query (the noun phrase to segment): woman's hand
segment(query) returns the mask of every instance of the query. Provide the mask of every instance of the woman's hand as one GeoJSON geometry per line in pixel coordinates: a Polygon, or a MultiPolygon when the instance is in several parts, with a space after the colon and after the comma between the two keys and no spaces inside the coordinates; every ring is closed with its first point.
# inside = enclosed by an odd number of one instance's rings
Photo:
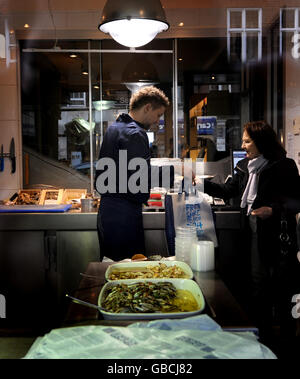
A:
{"type": "Polygon", "coordinates": [[[251,212],[251,216],[252,215],[256,216],[262,219],[266,219],[272,216],[273,211],[271,207],[267,207],[265,206],[266,207],[261,207],[256,209],[251,212]]]}

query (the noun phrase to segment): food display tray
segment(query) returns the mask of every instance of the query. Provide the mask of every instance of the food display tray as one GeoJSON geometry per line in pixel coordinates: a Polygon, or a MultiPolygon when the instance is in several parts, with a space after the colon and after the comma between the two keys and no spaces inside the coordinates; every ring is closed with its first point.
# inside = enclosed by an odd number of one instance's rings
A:
{"type": "Polygon", "coordinates": [[[42,196],[41,194],[40,204],[48,206],[49,205],[58,205],[63,204],[63,196],[64,190],[62,189],[44,189],[46,190],[42,190],[42,196]]]}
{"type": "Polygon", "coordinates": [[[104,311],[99,309],[104,318],[108,320],[139,320],[164,319],[183,318],[192,316],[200,313],[204,310],[205,306],[205,302],[204,297],[200,288],[196,282],[192,280],[188,279],[130,279],[126,280],[120,280],[112,281],[108,282],[103,286],[98,298],[98,306],[103,306],[102,303],[103,303],[105,294],[108,289],[118,284],[130,284],[144,282],[171,282],[178,289],[186,290],[190,291],[195,298],[198,304],[199,308],[197,311],[165,313],[161,312],[153,313],[116,313],[104,311]]]}
{"type": "Polygon", "coordinates": [[[63,193],[62,202],[65,203],[70,202],[68,201],[73,200],[77,199],[79,200],[82,198],[86,198],[87,190],[85,189],[65,189],[63,193]]]}
{"type": "Polygon", "coordinates": [[[58,205],[50,204],[48,205],[0,205],[0,213],[49,213],[64,212],[68,211],[71,207],[73,205],[69,204],[64,204],[58,205]]]}
{"type": "MultiPolygon", "coordinates": [[[[113,270],[117,269],[121,269],[124,270],[128,268],[129,270],[133,268],[136,270],[139,268],[145,269],[145,268],[150,266],[152,267],[159,266],[160,263],[162,263],[169,267],[175,266],[175,265],[182,269],[185,272],[186,276],[184,279],[192,279],[193,277],[193,273],[189,265],[184,262],[180,261],[142,261],[137,262],[131,262],[117,263],[110,265],[107,269],[105,273],[105,279],[108,281],[114,281],[115,283],[115,280],[108,279],[113,270]]],[[[137,278],[133,280],[137,280],[139,278],[137,278]]],[[[179,279],[183,279],[184,278],[177,278],[179,279]]],[[[127,280],[125,279],[120,279],[123,280],[127,280]]]]}

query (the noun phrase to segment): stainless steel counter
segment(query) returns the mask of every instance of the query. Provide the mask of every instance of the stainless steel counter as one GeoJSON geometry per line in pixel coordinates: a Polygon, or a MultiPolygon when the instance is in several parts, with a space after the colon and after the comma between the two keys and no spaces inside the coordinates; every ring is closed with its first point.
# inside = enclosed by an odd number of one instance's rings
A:
{"type": "MultiPolygon", "coordinates": [[[[83,213],[76,210],[72,210],[64,213],[0,213],[0,231],[27,230],[96,230],[97,226],[97,212],[83,213]]],[[[156,230],[165,228],[165,212],[143,212],[143,217],[144,229],[152,229],[156,230]]]]}
{"type": "MultiPolygon", "coordinates": [[[[77,287],[80,279],[80,272],[84,271],[88,263],[99,260],[100,252],[97,231],[97,213],[82,213],[76,210],[64,213],[0,213],[0,294],[5,295],[7,303],[7,317],[18,320],[20,307],[28,310],[22,317],[27,322],[34,322],[46,317],[51,319],[57,317],[56,310],[60,308],[64,301],[64,296],[67,292],[71,294],[77,287]]],[[[237,258],[242,248],[242,243],[239,237],[239,225],[240,217],[239,212],[223,212],[215,212],[216,228],[219,241],[219,246],[217,254],[220,272],[231,281],[237,270],[231,268],[236,266],[237,258]]],[[[145,211],[143,215],[144,228],[146,247],[145,255],[159,254],[164,256],[168,255],[168,251],[165,233],[165,212],[151,212],[145,211]]]]}
{"type": "MultiPolygon", "coordinates": [[[[6,297],[6,306],[7,322],[21,322],[34,324],[47,319],[53,321],[60,317],[63,311],[65,293],[72,293],[77,288],[80,278],[80,273],[84,271],[88,263],[92,261],[100,261],[100,251],[97,230],[97,213],[83,213],[75,210],[64,213],[0,213],[0,293],[6,297]],[[20,319],[20,309],[26,310],[20,319]]],[[[144,212],[143,217],[146,248],[145,255],[153,254],[168,255],[165,233],[165,212],[144,212]]]]}

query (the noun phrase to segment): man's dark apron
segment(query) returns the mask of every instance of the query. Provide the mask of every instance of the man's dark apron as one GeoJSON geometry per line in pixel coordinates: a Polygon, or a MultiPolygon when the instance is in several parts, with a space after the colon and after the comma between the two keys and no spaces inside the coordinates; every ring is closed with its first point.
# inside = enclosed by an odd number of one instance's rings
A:
{"type": "Polygon", "coordinates": [[[108,197],[102,196],[98,214],[97,225],[100,247],[100,261],[105,256],[115,261],[130,258],[135,254],[145,254],[145,249],[144,234],[142,212],[142,205],[129,201],[126,199],[115,197],[108,197]]]}

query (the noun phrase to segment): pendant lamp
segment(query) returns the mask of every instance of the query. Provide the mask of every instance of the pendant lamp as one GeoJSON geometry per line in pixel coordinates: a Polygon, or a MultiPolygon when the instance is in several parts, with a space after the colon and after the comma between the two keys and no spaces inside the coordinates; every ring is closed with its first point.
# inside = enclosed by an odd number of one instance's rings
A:
{"type": "Polygon", "coordinates": [[[165,31],[169,28],[169,24],[167,23],[165,13],[162,7],[160,0],[107,0],[103,10],[101,22],[98,27],[100,31],[110,34],[113,39],[122,45],[129,47],[138,47],[146,44],[153,40],[158,33],[165,31]]]}

